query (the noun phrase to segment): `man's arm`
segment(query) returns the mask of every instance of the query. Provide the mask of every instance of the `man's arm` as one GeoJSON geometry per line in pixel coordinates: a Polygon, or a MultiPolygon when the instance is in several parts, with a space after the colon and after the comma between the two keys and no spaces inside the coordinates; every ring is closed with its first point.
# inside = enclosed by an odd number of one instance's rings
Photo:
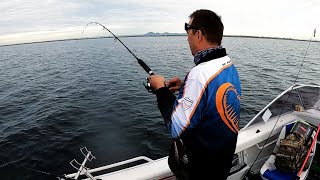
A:
{"type": "Polygon", "coordinates": [[[171,124],[171,117],[173,109],[173,106],[176,99],[176,96],[166,87],[161,87],[163,88],[159,88],[156,92],[157,99],[158,105],[158,107],[167,126],[170,124],[171,124]]]}

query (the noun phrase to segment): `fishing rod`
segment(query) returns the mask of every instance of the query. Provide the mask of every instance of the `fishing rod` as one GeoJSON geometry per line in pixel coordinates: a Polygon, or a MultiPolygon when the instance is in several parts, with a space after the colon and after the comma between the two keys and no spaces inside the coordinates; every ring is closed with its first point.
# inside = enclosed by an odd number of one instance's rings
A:
{"type": "MultiPolygon", "coordinates": [[[[96,22],[89,22],[85,27],[81,34],[83,34],[86,28],[91,24],[99,25],[100,26],[105,30],[106,30],[112,34],[114,37],[116,42],[118,40],[129,52],[138,62],[141,67],[150,75],[154,75],[154,73],[146,63],[141,59],[136,56],[122,41],[113,33],[110,30],[100,23],[96,22]]],[[[147,82],[143,84],[148,91],[154,93],[154,90],[152,89],[148,78],[146,78],[146,80],[147,82]]]]}
{"type": "Polygon", "coordinates": [[[252,176],[254,174],[251,170],[251,169],[257,160],[260,155],[266,144],[269,140],[273,131],[274,131],[275,127],[277,124],[279,120],[281,115],[282,115],[284,109],[291,95],[293,89],[296,84],[298,78],[302,68],[304,62],[308,52],[310,45],[311,42],[313,37],[315,37],[316,33],[316,28],[315,28],[311,37],[310,38],[306,51],[301,64],[297,75],[295,79],[292,87],[291,90],[290,90],[287,98],[286,101],[285,101],[280,114],[277,119],[277,120],[270,133],[268,137],[264,143],[261,150],[260,151],[257,156],[253,163],[250,167],[247,173],[248,176],[252,176]]]}

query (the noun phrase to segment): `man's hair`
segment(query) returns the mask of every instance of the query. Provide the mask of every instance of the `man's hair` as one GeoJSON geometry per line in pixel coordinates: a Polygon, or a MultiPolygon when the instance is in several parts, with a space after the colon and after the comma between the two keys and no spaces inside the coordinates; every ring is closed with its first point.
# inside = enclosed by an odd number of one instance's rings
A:
{"type": "MultiPolygon", "coordinates": [[[[219,16],[214,12],[209,10],[201,9],[197,10],[190,15],[189,18],[193,20],[191,25],[198,28],[201,30],[207,40],[212,43],[216,43],[221,46],[221,42],[222,40],[224,27],[220,16],[219,16]]],[[[196,30],[193,30],[194,34],[196,30]]]]}

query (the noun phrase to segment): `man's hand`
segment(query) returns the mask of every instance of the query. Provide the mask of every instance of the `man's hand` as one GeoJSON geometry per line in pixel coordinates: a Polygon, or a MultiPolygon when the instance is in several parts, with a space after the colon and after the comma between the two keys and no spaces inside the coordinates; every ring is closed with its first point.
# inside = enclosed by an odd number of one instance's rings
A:
{"type": "Polygon", "coordinates": [[[183,83],[184,82],[177,77],[175,77],[171,79],[167,84],[167,86],[171,92],[175,93],[175,91],[179,91],[183,83]]]}
{"type": "Polygon", "coordinates": [[[165,87],[165,78],[163,76],[157,75],[152,75],[148,77],[149,82],[152,89],[156,91],[157,90],[160,88],[165,87]]]}

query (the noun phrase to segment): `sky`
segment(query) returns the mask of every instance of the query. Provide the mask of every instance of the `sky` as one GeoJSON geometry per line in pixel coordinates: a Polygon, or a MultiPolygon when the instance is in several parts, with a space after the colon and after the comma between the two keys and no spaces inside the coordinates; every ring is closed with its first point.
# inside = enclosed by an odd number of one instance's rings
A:
{"type": "Polygon", "coordinates": [[[176,0],[81,0],[30,0],[26,1],[18,0],[11,0],[9,1],[1,0],[0,5],[1,18],[0,23],[0,45],[54,40],[91,37],[100,36],[111,36],[96,25],[90,25],[82,35],[82,32],[86,24],[92,21],[98,22],[104,25],[117,35],[137,35],[144,34],[148,32],[162,32],[184,33],[184,23],[189,21],[189,15],[194,11],[198,9],[209,9],[220,15],[225,26],[224,35],[237,35],[260,36],[305,39],[309,40],[311,37],[315,28],[319,32],[313,40],[320,40],[320,0],[220,0],[186,0],[182,1],[176,0]]]}

